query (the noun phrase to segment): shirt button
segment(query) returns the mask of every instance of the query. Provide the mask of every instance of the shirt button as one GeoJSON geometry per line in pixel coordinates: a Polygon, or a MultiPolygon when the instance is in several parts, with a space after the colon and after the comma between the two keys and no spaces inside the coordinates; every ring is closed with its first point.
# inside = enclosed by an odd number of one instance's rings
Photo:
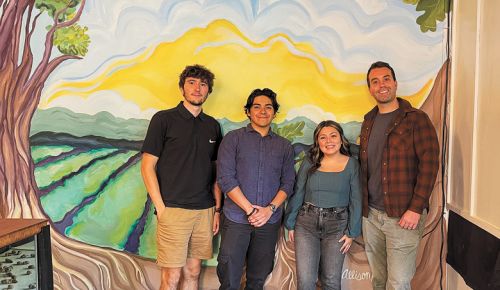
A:
{"type": "Polygon", "coordinates": [[[385,194],[387,194],[386,190],[384,193],[385,194]]]}
{"type": "Polygon", "coordinates": [[[383,180],[386,180],[386,177],[383,177],[383,180]]]}
{"type": "Polygon", "coordinates": [[[385,161],[383,164],[385,167],[387,165],[385,161]]]}

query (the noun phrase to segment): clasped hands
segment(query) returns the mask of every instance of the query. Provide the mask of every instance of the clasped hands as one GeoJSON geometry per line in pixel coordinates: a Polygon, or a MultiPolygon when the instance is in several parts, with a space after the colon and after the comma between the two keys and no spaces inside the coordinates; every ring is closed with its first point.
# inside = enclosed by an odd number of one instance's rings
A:
{"type": "Polygon", "coordinates": [[[269,206],[263,207],[256,205],[252,205],[252,211],[248,212],[247,215],[249,214],[248,219],[249,223],[253,226],[256,227],[260,227],[266,224],[268,220],[269,220],[273,213],[270,207],[269,206]]]}

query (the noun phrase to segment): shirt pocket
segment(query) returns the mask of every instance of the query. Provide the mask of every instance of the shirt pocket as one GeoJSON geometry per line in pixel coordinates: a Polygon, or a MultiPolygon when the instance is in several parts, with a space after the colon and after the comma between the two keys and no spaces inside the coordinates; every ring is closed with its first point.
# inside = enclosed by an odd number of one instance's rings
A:
{"type": "Polygon", "coordinates": [[[401,125],[401,126],[396,127],[391,133],[389,137],[389,142],[390,148],[393,148],[400,151],[407,151],[410,146],[411,143],[413,138],[412,133],[412,131],[410,127],[405,125],[401,125]]]}

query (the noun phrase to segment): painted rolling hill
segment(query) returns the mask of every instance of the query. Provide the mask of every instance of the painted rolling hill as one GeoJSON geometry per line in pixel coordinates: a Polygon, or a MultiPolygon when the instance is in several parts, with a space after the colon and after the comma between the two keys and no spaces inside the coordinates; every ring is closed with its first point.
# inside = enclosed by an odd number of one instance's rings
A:
{"type": "MultiPolygon", "coordinates": [[[[62,107],[37,111],[33,119],[30,139],[33,159],[35,164],[35,177],[38,185],[40,201],[44,210],[57,231],[71,238],[95,245],[125,251],[149,258],[156,257],[156,244],[155,240],[156,220],[153,207],[142,182],[140,171],[140,149],[150,120],[117,118],[106,112],[90,115],[75,113],[62,107]]],[[[316,124],[307,118],[299,117],[273,126],[273,130],[293,141],[297,159],[301,158],[303,150],[307,149],[316,124]]],[[[359,132],[360,123],[352,122],[343,125],[349,140],[355,141],[359,132]]],[[[224,132],[245,126],[247,122],[232,122],[226,119],[220,119],[224,132]]],[[[206,263],[212,266],[216,260],[211,260],[206,263]]]]}

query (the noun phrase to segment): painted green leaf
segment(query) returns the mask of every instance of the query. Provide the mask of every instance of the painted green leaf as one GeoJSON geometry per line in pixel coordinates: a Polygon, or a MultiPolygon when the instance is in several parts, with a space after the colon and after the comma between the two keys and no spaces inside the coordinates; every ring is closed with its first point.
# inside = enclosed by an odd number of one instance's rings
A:
{"type": "Polygon", "coordinates": [[[305,124],[304,120],[299,122],[297,122],[286,125],[277,129],[277,134],[287,139],[291,142],[293,142],[294,138],[303,136],[303,131],[305,124]]]}
{"type": "Polygon", "coordinates": [[[59,14],[59,21],[66,21],[76,10],[76,8],[81,1],[82,0],[35,0],[35,7],[42,11],[47,11],[48,15],[53,18],[58,11],[65,11],[59,14]]]}
{"type": "Polygon", "coordinates": [[[305,151],[301,151],[295,158],[294,163],[295,170],[297,173],[303,161],[306,156],[306,152],[305,151]]]}
{"type": "Polygon", "coordinates": [[[416,5],[416,11],[423,11],[424,13],[417,18],[416,21],[420,26],[420,30],[425,33],[429,31],[436,32],[437,22],[445,21],[446,15],[449,11],[450,7],[450,0],[403,0],[403,2],[412,5],[416,5]]]}
{"type": "Polygon", "coordinates": [[[90,37],[86,33],[88,29],[87,27],[83,27],[77,24],[73,24],[72,26],[61,28],[57,30],[54,35],[54,44],[59,50],[62,54],[81,56],[85,56],[88,51],[88,49],[90,42],[90,37]]]}

